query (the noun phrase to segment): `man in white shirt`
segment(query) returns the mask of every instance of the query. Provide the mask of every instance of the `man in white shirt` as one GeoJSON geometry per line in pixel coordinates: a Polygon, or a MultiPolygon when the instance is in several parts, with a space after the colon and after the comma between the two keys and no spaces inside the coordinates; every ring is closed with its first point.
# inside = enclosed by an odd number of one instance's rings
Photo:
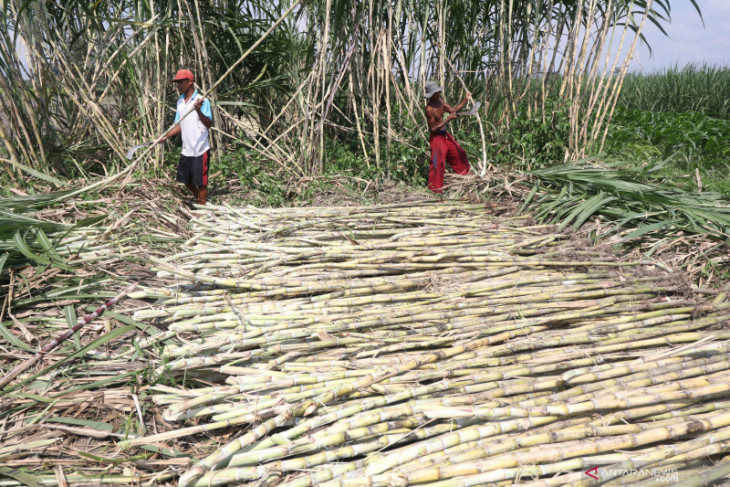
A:
{"type": "Polygon", "coordinates": [[[181,94],[177,101],[177,107],[175,120],[176,124],[169,132],[159,138],[156,142],[161,143],[178,134],[182,135],[182,150],[177,171],[176,180],[186,185],[200,204],[205,206],[207,199],[208,171],[210,160],[210,147],[208,135],[208,130],[212,125],[212,115],[210,102],[199,94],[194,85],[194,75],[190,70],[180,69],[172,80],[181,94]]]}

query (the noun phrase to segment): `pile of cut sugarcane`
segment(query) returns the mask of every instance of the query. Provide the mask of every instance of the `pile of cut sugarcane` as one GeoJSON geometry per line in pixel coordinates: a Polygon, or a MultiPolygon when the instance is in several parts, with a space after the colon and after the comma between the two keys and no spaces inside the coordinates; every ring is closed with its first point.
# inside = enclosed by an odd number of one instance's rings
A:
{"type": "Polygon", "coordinates": [[[150,392],[166,420],[179,426],[160,433],[123,441],[123,448],[159,445],[172,440],[200,442],[201,457],[179,480],[181,486],[242,484],[307,486],[466,485],[593,485],[595,476],[610,485],[701,485],[730,474],[730,462],[720,461],[730,448],[730,305],[720,293],[699,295],[657,273],[649,262],[619,262],[616,257],[520,217],[491,218],[483,206],[463,203],[428,202],[374,207],[269,209],[216,207],[194,212],[193,236],[182,253],[153,263],[172,285],[145,288],[134,295],[156,304],[134,316],[167,329],[136,346],[158,352],[160,376],[174,377],[179,386],[155,385],[150,392]],[[220,443],[205,451],[211,437],[220,443]]]}

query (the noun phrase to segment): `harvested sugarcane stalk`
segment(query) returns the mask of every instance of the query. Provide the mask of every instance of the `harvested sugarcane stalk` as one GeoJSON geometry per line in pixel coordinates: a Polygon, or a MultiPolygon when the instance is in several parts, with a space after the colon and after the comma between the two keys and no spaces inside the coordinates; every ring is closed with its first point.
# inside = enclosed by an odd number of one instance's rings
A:
{"type": "Polygon", "coordinates": [[[520,218],[492,222],[481,206],[423,202],[416,208],[406,205],[353,208],[241,209],[211,206],[193,212],[192,237],[182,252],[153,261],[158,271],[158,284],[141,287],[131,295],[152,305],[137,310],[134,319],[166,330],[138,341],[137,348],[159,359],[155,377],[179,380],[175,387],[159,383],[146,390],[165,423],[165,430],[124,439],[118,445],[128,449],[157,448],[212,435],[221,444],[200,449],[178,484],[184,486],[257,484],[278,485],[468,485],[535,482],[550,485],[586,481],[585,471],[596,465],[671,466],[686,475],[697,471],[709,479],[725,473],[701,463],[703,452],[720,460],[728,451],[730,307],[723,297],[709,300],[662,274],[648,261],[621,262],[614,256],[520,218]]]}

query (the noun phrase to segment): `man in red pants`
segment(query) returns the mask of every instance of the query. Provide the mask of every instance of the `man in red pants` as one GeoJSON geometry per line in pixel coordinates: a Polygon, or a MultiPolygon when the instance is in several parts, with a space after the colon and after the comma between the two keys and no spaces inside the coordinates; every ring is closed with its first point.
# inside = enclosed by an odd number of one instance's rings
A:
{"type": "Polygon", "coordinates": [[[428,81],[425,87],[425,96],[428,100],[426,108],[426,113],[430,134],[431,161],[430,165],[428,187],[432,192],[442,193],[446,160],[456,173],[464,175],[470,173],[470,168],[465,151],[445,129],[446,124],[457,117],[456,113],[462,109],[471,98],[471,93],[467,91],[466,95],[462,101],[454,107],[447,104],[441,96],[442,89],[436,82],[428,81]],[[450,114],[446,120],[442,119],[445,111],[450,114]]]}

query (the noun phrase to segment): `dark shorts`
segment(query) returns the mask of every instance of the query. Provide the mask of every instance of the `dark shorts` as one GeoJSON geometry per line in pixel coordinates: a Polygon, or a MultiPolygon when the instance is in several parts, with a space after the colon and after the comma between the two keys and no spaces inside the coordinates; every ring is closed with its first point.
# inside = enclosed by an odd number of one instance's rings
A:
{"type": "Polygon", "coordinates": [[[176,181],[187,184],[190,183],[200,186],[207,186],[208,182],[208,171],[210,159],[210,150],[200,156],[187,156],[181,155],[177,170],[176,181]]]}

